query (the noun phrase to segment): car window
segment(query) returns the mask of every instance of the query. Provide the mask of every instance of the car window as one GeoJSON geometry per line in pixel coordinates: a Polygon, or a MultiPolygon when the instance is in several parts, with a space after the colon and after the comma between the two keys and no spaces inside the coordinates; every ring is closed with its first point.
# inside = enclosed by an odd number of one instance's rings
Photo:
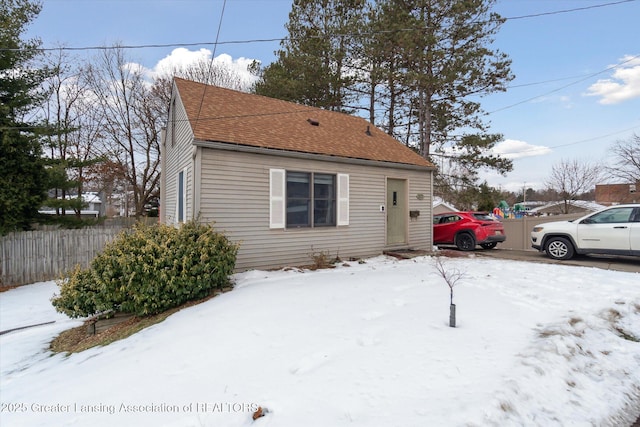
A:
{"type": "Polygon", "coordinates": [[[433,219],[433,224],[439,224],[442,218],[442,216],[438,215],[439,216],[434,216],[433,219]]]}
{"type": "Polygon", "coordinates": [[[456,215],[451,215],[443,217],[441,223],[451,223],[459,221],[461,218],[460,216],[456,215]]]}
{"type": "Polygon", "coordinates": [[[605,211],[597,213],[588,218],[588,223],[600,223],[604,224],[611,223],[621,223],[630,222],[630,218],[634,208],[632,207],[623,207],[617,208],[609,209],[605,211]]]}
{"type": "Polygon", "coordinates": [[[494,221],[495,219],[491,214],[485,213],[474,213],[473,215],[476,219],[481,220],[490,221],[494,221]]]}

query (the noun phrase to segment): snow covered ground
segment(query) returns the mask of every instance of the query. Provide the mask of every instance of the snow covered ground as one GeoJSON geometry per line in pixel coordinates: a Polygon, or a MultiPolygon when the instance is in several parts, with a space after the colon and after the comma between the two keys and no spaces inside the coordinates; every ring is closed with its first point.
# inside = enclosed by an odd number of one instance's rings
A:
{"type": "Polygon", "coordinates": [[[527,263],[479,258],[446,258],[445,267],[467,273],[454,289],[458,328],[449,328],[449,289],[435,268],[434,258],[424,257],[401,261],[379,256],[363,264],[351,263],[329,270],[252,271],[235,275],[236,289],[202,304],[180,311],[162,322],[119,342],[71,355],[49,353],[48,342],[62,331],[81,323],[56,313],[48,301],[57,289],[53,282],[35,284],[0,293],[0,331],[50,321],[56,323],[0,334],[0,426],[273,426],[281,427],[392,426],[627,426],[640,415],[640,344],[628,338],[640,336],[640,274],[577,267],[527,263]],[[259,405],[268,410],[267,415],[253,422],[252,415],[259,405]]]}

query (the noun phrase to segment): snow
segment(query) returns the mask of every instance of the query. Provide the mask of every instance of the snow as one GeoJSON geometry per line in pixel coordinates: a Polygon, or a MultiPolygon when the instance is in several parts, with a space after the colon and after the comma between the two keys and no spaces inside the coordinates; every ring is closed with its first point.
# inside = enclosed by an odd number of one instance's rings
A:
{"type": "Polygon", "coordinates": [[[627,338],[640,336],[640,275],[580,267],[475,258],[444,258],[445,267],[466,273],[454,288],[458,327],[449,327],[449,288],[437,273],[433,256],[402,260],[383,256],[324,270],[251,271],[234,275],[235,289],[177,314],[124,340],[71,355],[50,353],[47,345],[59,332],[82,323],[56,313],[49,301],[57,289],[54,282],[35,284],[0,293],[0,331],[51,321],[55,323],[0,334],[1,426],[276,426],[280,427],[347,426],[609,426],[630,425],[640,414],[640,343],[627,338]],[[251,416],[258,406],[266,408],[266,415],[254,421],[251,416]]]}

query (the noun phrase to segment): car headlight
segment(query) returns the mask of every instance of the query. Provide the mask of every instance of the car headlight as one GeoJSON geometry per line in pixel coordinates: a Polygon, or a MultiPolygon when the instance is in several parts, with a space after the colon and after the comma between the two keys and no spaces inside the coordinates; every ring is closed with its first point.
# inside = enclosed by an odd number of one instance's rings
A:
{"type": "Polygon", "coordinates": [[[544,228],[545,227],[537,226],[533,228],[533,232],[539,232],[543,230],[544,228]]]}

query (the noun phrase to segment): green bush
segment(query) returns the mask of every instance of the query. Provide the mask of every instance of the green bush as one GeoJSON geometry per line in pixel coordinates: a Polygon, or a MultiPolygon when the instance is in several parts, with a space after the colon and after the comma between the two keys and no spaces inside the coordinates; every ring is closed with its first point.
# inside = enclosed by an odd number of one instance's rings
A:
{"type": "Polygon", "coordinates": [[[125,312],[141,316],[156,314],[180,305],[187,301],[205,297],[213,291],[229,284],[229,276],[233,273],[238,247],[221,234],[214,232],[211,226],[191,221],[177,228],[159,224],[147,226],[141,224],[121,234],[114,240],[106,245],[103,251],[93,259],[88,269],[76,268],[69,276],[58,281],[61,293],[51,301],[57,310],[71,317],[84,317],[110,310],[125,312]]]}

